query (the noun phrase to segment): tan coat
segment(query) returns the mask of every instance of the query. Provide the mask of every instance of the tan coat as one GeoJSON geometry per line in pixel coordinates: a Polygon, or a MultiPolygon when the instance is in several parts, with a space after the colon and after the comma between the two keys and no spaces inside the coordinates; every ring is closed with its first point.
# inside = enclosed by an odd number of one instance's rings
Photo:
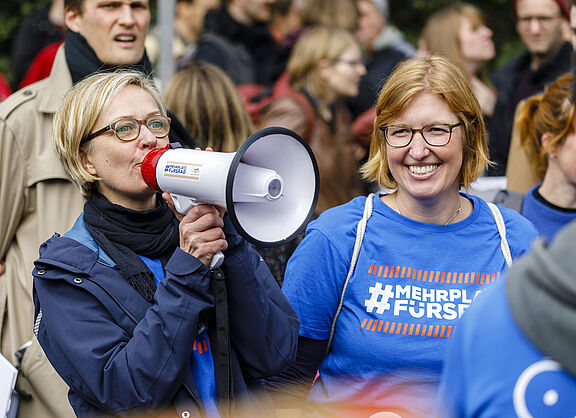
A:
{"type": "Polygon", "coordinates": [[[32,401],[22,400],[18,417],[73,417],[74,413],[68,403],[67,394],[68,388],[52,368],[33,335],[34,307],[32,296],[33,283],[31,274],[33,263],[38,257],[39,246],[56,232],[63,234],[70,228],[82,209],[83,201],[78,187],[71,183],[53,148],[50,136],[53,117],[60,99],[72,85],[62,46],[55,59],[52,71],[48,78],[18,91],[0,104],[0,260],[5,260],[5,272],[0,277],[0,346],[2,354],[13,363],[18,364],[14,354],[20,346],[32,340],[32,344],[25,353],[18,381],[19,387],[32,395],[32,401]]]}
{"type": "MultiPolygon", "coordinates": [[[[512,134],[506,170],[507,184],[507,189],[525,194],[532,187],[544,180],[539,174],[521,144],[518,129],[514,126],[512,134]]],[[[521,101],[516,108],[514,120],[517,120],[520,110],[526,101],[521,101]]]]}
{"type": "MultiPolygon", "coordinates": [[[[363,183],[358,172],[359,162],[366,153],[366,149],[353,139],[351,131],[351,114],[342,106],[336,110],[334,117],[334,126],[332,127],[316,114],[314,124],[309,144],[318,163],[320,182],[319,196],[314,215],[318,215],[326,209],[346,203],[355,197],[366,194],[363,183]]],[[[307,117],[305,107],[295,99],[287,96],[274,101],[263,115],[258,125],[259,129],[271,126],[278,126],[290,129],[304,137],[307,129],[307,117]]]]}

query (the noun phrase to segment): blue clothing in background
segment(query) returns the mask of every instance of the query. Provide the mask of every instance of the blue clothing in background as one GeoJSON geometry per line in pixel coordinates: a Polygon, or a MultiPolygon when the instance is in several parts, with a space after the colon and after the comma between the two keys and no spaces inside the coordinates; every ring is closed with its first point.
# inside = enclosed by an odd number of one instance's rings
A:
{"type": "Polygon", "coordinates": [[[464,316],[449,345],[447,359],[445,363],[439,392],[440,408],[438,416],[445,417],[530,417],[539,418],[576,416],[576,379],[561,368],[560,364],[543,355],[522,332],[517,325],[510,311],[506,295],[506,278],[487,291],[464,316]]]}
{"type": "Polygon", "coordinates": [[[557,232],[573,220],[576,219],[576,211],[564,211],[551,207],[535,197],[535,192],[542,184],[538,184],[529,190],[524,197],[521,213],[535,225],[540,235],[544,237],[550,243],[557,232]]]}

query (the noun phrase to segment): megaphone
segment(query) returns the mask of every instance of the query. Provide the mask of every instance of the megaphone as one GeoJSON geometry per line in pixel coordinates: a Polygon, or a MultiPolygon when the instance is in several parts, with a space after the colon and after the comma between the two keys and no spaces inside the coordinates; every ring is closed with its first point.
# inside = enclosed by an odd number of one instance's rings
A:
{"type": "MultiPolygon", "coordinates": [[[[215,205],[225,208],[237,232],[250,242],[259,246],[279,246],[295,238],[306,226],[313,214],[318,197],[319,183],[318,167],[312,151],[306,142],[292,130],[279,127],[269,127],[256,132],[246,139],[236,153],[211,152],[182,148],[177,144],[170,144],[166,148],[156,149],[148,153],[141,164],[142,175],[147,185],[153,189],[171,194],[177,211],[184,214],[194,205],[203,203],[215,205]]],[[[221,264],[223,257],[221,253],[213,257],[210,267],[215,268],[221,264]]]]}

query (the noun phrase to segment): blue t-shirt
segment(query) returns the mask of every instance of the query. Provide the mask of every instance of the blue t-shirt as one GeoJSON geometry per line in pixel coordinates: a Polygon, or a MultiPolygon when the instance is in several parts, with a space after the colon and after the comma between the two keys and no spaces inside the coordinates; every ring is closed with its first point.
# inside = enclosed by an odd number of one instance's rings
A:
{"type": "MultiPolygon", "coordinates": [[[[493,215],[485,202],[474,196],[467,196],[475,204],[472,214],[462,221],[448,225],[427,224],[408,219],[391,209],[376,197],[372,215],[369,220],[354,273],[349,282],[330,351],[321,364],[319,376],[309,395],[309,401],[320,414],[350,416],[361,409],[368,415],[381,411],[395,412],[403,416],[409,412],[429,413],[434,404],[446,342],[453,333],[457,320],[475,298],[490,284],[498,280],[507,266],[500,245],[500,237],[493,215]]],[[[322,340],[327,340],[352,256],[357,225],[362,216],[365,198],[359,197],[346,204],[326,211],[308,227],[306,236],[289,261],[283,285],[283,291],[299,316],[301,336],[322,340]]],[[[515,211],[501,208],[513,259],[528,250],[537,233],[532,224],[515,211]]]]}
{"type": "MultiPolygon", "coordinates": [[[[211,350],[210,349],[210,342],[206,330],[204,329],[195,337],[190,365],[192,374],[200,395],[206,414],[207,418],[220,417],[217,401],[217,389],[216,389],[214,364],[211,350]]],[[[157,286],[165,277],[165,272],[159,259],[151,259],[144,256],[140,256],[152,273],[154,274],[157,286]]]]}
{"type": "Polygon", "coordinates": [[[576,212],[566,212],[552,208],[537,199],[534,195],[534,191],[540,187],[540,183],[528,191],[525,195],[522,206],[522,215],[532,222],[538,230],[539,234],[545,238],[547,242],[551,242],[556,233],[566,225],[576,218],[576,212]]]}
{"type": "Polygon", "coordinates": [[[453,338],[450,342],[443,371],[439,393],[439,417],[530,417],[539,418],[576,416],[576,379],[565,371],[558,363],[544,356],[527,338],[519,328],[512,315],[506,297],[505,278],[480,297],[478,301],[464,316],[453,338]]]}

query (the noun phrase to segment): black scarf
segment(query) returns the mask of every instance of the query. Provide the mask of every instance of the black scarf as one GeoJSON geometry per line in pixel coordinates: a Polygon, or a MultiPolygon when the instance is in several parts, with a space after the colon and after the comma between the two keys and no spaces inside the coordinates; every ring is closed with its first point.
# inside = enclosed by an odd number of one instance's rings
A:
{"type": "Polygon", "coordinates": [[[86,227],[95,241],[116,264],[121,271],[125,279],[148,301],[153,303],[156,289],[155,277],[138,255],[142,255],[153,259],[160,259],[163,267],[179,244],[179,222],[163,199],[158,198],[159,204],[154,209],[146,211],[136,211],[111,203],[100,193],[94,192],[84,206],[84,215],[86,227]]]}
{"type": "MultiPolygon", "coordinates": [[[[123,66],[114,65],[104,64],[99,60],[94,51],[83,36],[70,30],[67,30],[64,47],[66,60],[71,74],[73,83],[76,83],[85,77],[97,72],[113,71],[119,68],[123,68],[123,66]]],[[[139,71],[152,78],[152,66],[145,52],[142,58],[137,64],[124,66],[124,67],[139,71]]]]}

